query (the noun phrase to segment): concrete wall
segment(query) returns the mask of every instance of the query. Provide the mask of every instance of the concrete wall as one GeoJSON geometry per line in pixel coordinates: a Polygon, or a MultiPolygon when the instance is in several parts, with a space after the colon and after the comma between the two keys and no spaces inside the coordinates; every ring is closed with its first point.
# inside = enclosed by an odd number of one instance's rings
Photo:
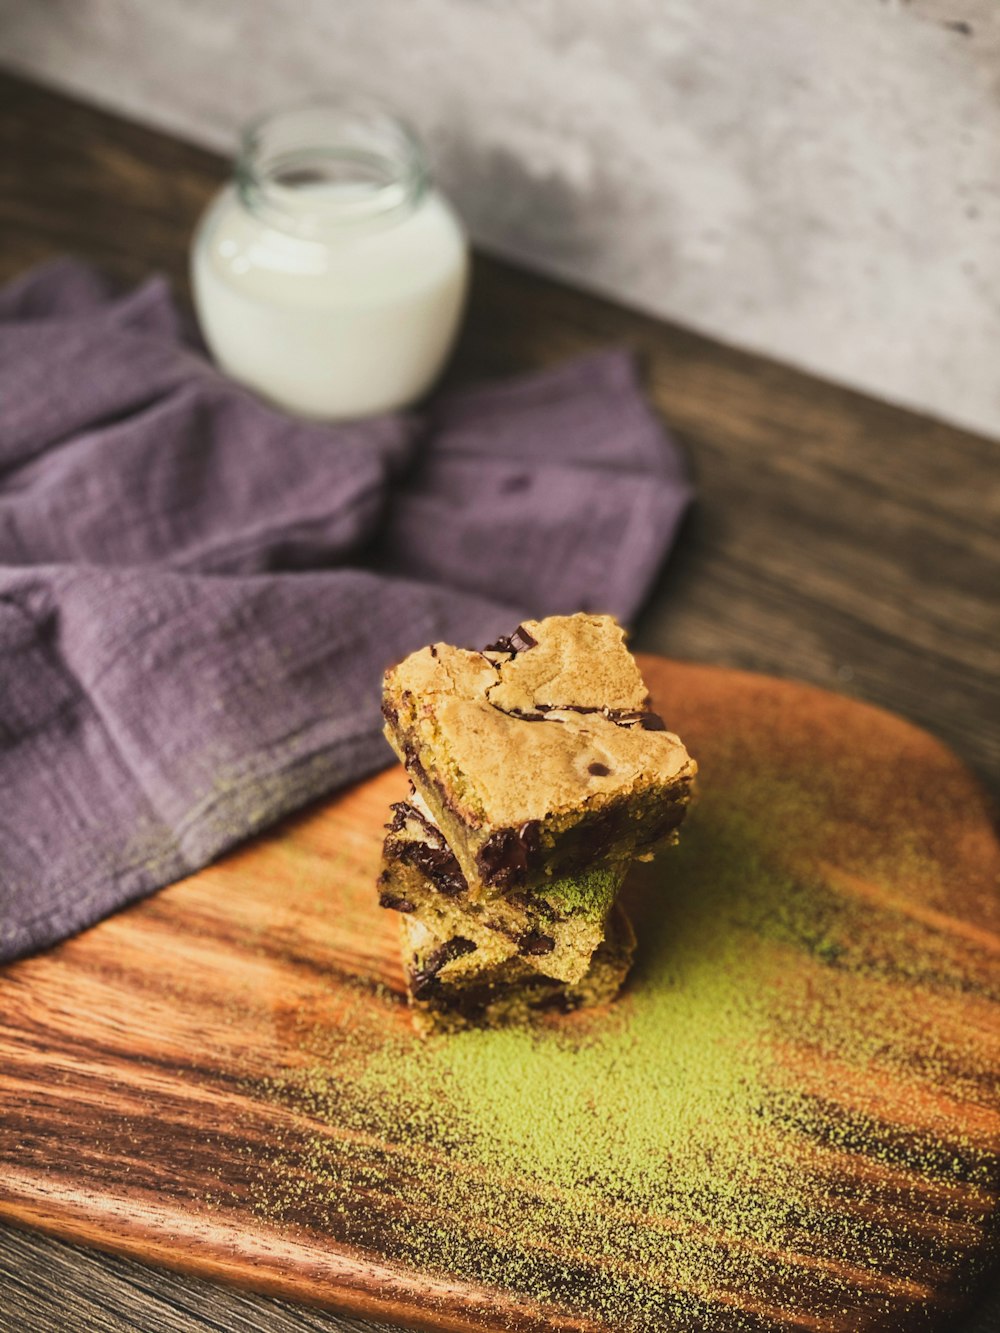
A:
{"type": "Polygon", "coordinates": [[[311,90],[361,87],[390,100],[422,129],[441,177],[483,245],[616,298],[892,399],[1000,436],[1000,6],[993,0],[394,0],[0,0],[0,61],[154,124],[225,150],[248,114],[311,90]]]}

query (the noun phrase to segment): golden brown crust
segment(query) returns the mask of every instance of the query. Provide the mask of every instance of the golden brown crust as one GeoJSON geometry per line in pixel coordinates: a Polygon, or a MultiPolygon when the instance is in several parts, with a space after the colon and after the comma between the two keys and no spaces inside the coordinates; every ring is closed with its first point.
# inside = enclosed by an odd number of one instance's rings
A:
{"type": "MultiPolygon", "coordinates": [[[[594,809],[647,788],[690,780],[696,767],[679,739],[667,730],[648,730],[636,723],[621,725],[614,716],[642,711],[647,693],[619,626],[609,617],[577,616],[526,622],[522,628],[537,642],[525,651],[485,655],[438,644],[410,656],[386,675],[387,734],[405,762],[412,764],[414,754],[433,776],[452,812],[473,828],[496,829],[538,820],[556,827],[586,808],[594,809]]],[[[424,792],[433,808],[434,794],[424,792]]]]}

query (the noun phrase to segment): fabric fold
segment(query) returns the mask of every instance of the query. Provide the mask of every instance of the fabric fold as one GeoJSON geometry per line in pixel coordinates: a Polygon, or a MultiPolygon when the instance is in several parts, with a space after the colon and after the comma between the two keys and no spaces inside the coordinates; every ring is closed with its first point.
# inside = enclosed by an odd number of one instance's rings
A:
{"type": "Polygon", "coordinates": [[[195,869],[292,810],[392,762],[380,732],[379,687],[384,667],[437,638],[475,646],[508,631],[523,616],[592,609],[632,619],[670,546],[691,493],[678,449],[643,400],[628,356],[603,352],[543,374],[444,396],[419,416],[389,416],[335,427],[289,417],[223,377],[182,339],[180,318],[159,278],[119,297],[86,266],[58,260],[0,291],[0,961],[45,947],[195,869]]]}

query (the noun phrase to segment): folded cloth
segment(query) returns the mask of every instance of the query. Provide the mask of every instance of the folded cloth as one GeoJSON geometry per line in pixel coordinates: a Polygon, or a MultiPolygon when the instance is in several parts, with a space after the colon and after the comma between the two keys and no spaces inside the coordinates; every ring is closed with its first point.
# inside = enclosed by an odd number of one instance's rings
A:
{"type": "Polygon", "coordinates": [[[0,291],[0,961],[45,947],[191,871],[299,805],[385,766],[392,757],[380,734],[379,691],[383,668],[427,641],[485,644],[524,617],[593,608],[630,620],[647,592],[691,496],[679,453],[641,398],[628,356],[601,352],[551,372],[441,398],[421,417],[397,415],[333,426],[291,418],[225,379],[186,343],[165,282],[157,277],[122,297],[85,265],[58,260],[0,291]]]}

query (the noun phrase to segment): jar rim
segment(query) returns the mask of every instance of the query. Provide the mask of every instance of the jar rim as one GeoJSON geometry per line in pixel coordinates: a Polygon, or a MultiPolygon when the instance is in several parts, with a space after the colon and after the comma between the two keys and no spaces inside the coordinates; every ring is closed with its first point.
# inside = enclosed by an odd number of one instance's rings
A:
{"type": "Polygon", "coordinates": [[[236,185],[242,201],[253,213],[276,229],[305,238],[319,239],[332,230],[380,227],[399,221],[414,210],[429,187],[429,175],[422,143],[410,125],[375,98],[360,96],[337,97],[316,95],[278,106],[251,119],[242,129],[235,166],[236,185]]]}

